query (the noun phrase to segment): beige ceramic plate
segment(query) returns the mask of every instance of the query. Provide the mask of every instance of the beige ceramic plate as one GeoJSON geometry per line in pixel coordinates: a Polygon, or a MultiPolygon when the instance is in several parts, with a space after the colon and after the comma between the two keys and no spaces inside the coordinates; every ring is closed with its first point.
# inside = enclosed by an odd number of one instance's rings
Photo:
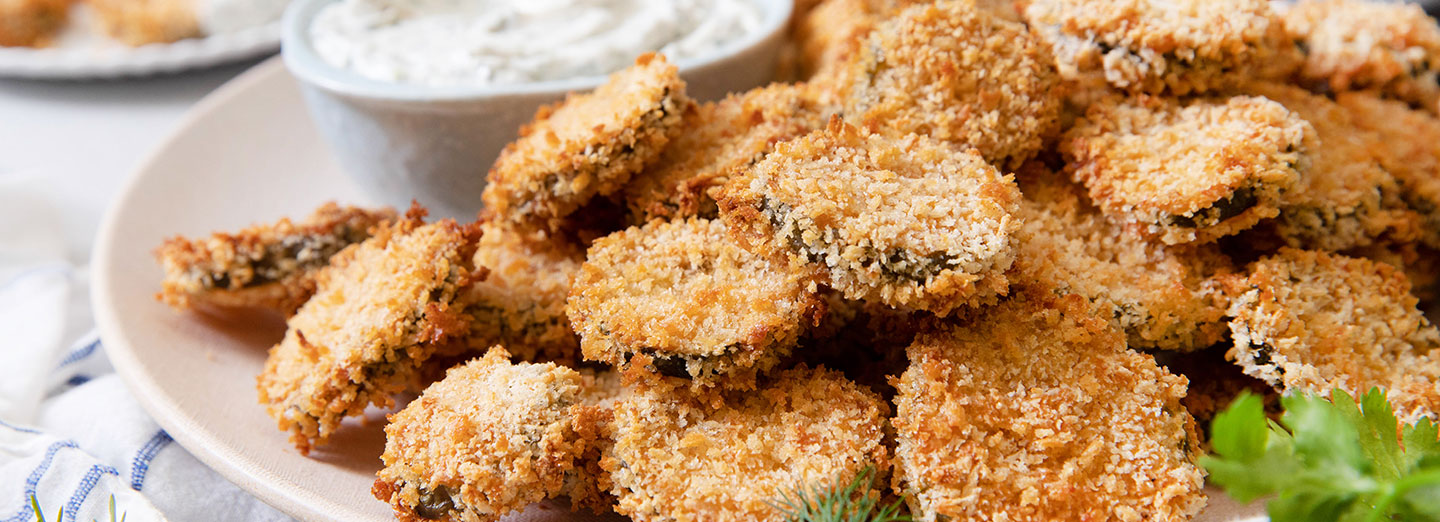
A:
{"type": "MultiPolygon", "coordinates": [[[[197,105],[180,129],[136,172],[102,224],[95,255],[93,300],[101,335],[116,368],[143,405],[177,441],[211,467],[265,501],[297,517],[308,520],[373,521],[392,519],[387,508],[368,493],[384,442],[379,412],[372,412],[370,424],[352,423],[308,458],[299,455],[256,402],[255,377],[262,368],[267,348],[283,335],[283,323],[276,317],[261,314],[213,315],[174,312],[154,299],[162,275],[150,253],[166,237],[236,229],[255,222],[302,215],[327,200],[365,204],[367,199],[338,170],[310,122],[295,82],[278,60],[271,60],[244,74],[197,105]]],[[[1230,520],[1215,512],[1236,513],[1229,504],[1214,506],[1204,520],[1230,520]]],[[[535,515],[570,515],[551,506],[527,510],[525,519],[535,515]]]]}

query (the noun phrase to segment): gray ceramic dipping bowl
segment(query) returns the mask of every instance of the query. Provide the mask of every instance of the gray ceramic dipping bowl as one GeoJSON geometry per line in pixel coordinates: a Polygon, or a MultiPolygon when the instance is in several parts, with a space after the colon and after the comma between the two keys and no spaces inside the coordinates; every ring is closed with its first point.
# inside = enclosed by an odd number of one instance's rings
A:
{"type": "MultiPolygon", "coordinates": [[[[310,43],[311,20],[324,6],[338,0],[296,0],[288,7],[283,22],[282,54],[285,64],[298,80],[313,120],[348,175],[377,201],[404,209],[414,199],[430,209],[432,216],[471,220],[482,207],[481,197],[487,172],[503,147],[517,137],[519,127],[531,120],[539,106],[562,99],[569,92],[590,90],[606,80],[603,75],[523,84],[468,87],[438,87],[390,83],[374,80],[324,62],[310,43]]],[[[698,100],[712,100],[770,82],[775,70],[794,0],[751,0],[762,8],[763,20],[760,29],[710,55],[677,63],[690,95],[698,100]]]]}

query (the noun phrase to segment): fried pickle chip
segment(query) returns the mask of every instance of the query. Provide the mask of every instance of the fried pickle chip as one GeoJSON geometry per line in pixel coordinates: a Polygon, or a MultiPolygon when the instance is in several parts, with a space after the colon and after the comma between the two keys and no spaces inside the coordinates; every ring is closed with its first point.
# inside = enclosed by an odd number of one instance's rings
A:
{"type": "Polygon", "coordinates": [[[900,135],[915,133],[979,150],[986,159],[1002,167],[1013,168],[1034,155],[1058,130],[1061,101],[1056,92],[1060,82],[1046,50],[1022,25],[1000,19],[992,12],[965,1],[947,1],[908,8],[870,33],[843,74],[847,87],[843,110],[849,121],[875,131],[900,135]]]}
{"type": "Polygon", "coordinates": [[[1021,197],[1012,179],[988,164],[974,151],[959,152],[939,142],[916,135],[894,138],[863,132],[834,118],[827,128],[777,146],[775,152],[729,182],[721,199],[721,213],[735,235],[751,248],[769,254],[782,254],[847,297],[944,315],[958,308],[992,302],[1008,288],[1004,273],[1014,260],[1013,236],[1020,223],[1013,217],[1021,197]]]}
{"type": "Polygon", "coordinates": [[[316,275],[340,250],[369,238],[371,229],[396,219],[395,211],[388,208],[369,210],[356,207],[341,207],[331,202],[323,205],[297,225],[286,218],[272,224],[255,225],[235,233],[216,233],[206,238],[187,239],[178,237],[168,239],[154,252],[165,272],[162,289],[156,298],[178,309],[185,309],[197,303],[226,307],[249,307],[270,308],[290,315],[314,293],[316,275]]]}
{"type": "Polygon", "coordinates": [[[608,195],[617,191],[637,172],[660,156],[665,146],[681,128],[682,115],[690,104],[677,68],[658,55],[650,54],[640,56],[632,67],[616,73],[592,93],[569,96],[565,101],[539,109],[534,121],[520,129],[520,137],[505,148],[488,174],[488,184],[482,196],[488,212],[502,220],[520,224],[544,224],[572,213],[596,195],[608,195]]]}
{"type": "Polygon", "coordinates": [[[816,298],[805,277],[787,270],[784,265],[746,251],[728,237],[723,222],[693,218],[668,222],[656,221],[602,238],[593,245],[572,286],[567,307],[569,317],[580,336],[584,358],[620,367],[635,368],[645,374],[690,379],[693,387],[752,387],[755,376],[770,369],[790,352],[816,306],[816,298]]]}
{"type": "Polygon", "coordinates": [[[0,0],[0,47],[47,47],[69,19],[70,0],[0,0]]]}
{"type": "Polygon", "coordinates": [[[1091,105],[1086,116],[1065,134],[1060,147],[1072,177],[1087,187],[1091,197],[1108,217],[1168,244],[1206,242],[1247,229],[1263,219],[1278,216],[1281,197],[1298,185],[1309,166],[1309,153],[1319,147],[1314,127],[1281,104],[1259,97],[1204,98],[1184,101],[1143,96],[1126,100],[1113,100],[1091,105]]]}
{"type": "Polygon", "coordinates": [[[1435,418],[1440,411],[1440,333],[1416,307],[1417,302],[1404,275],[1388,264],[1323,252],[1286,248],[1251,265],[1248,277],[1233,277],[1227,284],[1233,295],[1229,311],[1234,348],[1226,355],[1246,372],[1286,393],[1300,391],[1327,396],[1332,389],[1340,388],[1357,396],[1375,386],[1387,389],[1388,398],[1402,422],[1412,422],[1423,416],[1435,418]]]}
{"type": "Polygon", "coordinates": [[[1337,102],[1347,110],[1351,120],[1357,127],[1375,133],[1379,138],[1375,143],[1381,165],[1393,175],[1402,189],[1401,197],[1410,209],[1423,217],[1420,239],[1431,248],[1440,249],[1440,119],[1431,114],[1410,109],[1402,103],[1380,99],[1369,93],[1346,92],[1336,95],[1337,102]]]}
{"type": "Polygon", "coordinates": [[[463,311],[465,290],[477,275],[471,265],[476,231],[447,220],[424,225],[414,216],[378,229],[374,237],[337,255],[317,276],[316,294],[288,320],[285,338],[271,350],[258,383],[259,401],[303,454],[328,439],[344,417],[360,415],[369,404],[387,408],[395,403],[391,395],[411,387],[425,361],[450,343],[463,341],[469,322],[463,311]]]}
{"type": "Polygon", "coordinates": [[[1413,104],[1419,105],[1432,112],[1440,112],[1440,39],[1440,27],[1419,5],[1399,2],[1379,2],[1355,0],[1301,0],[1283,14],[1284,27],[1290,38],[1296,41],[1305,59],[1296,75],[1299,82],[1330,91],[1371,90],[1413,104]]]}
{"type": "Polygon", "coordinates": [[[97,16],[104,31],[113,38],[131,46],[172,42],[202,35],[196,12],[196,4],[188,0],[85,0],[97,16]]]}
{"type": "Polygon", "coordinates": [[[1310,170],[1286,199],[1274,224],[1274,232],[1292,247],[1340,250],[1368,245],[1378,240],[1401,241],[1413,240],[1418,233],[1420,216],[1409,209],[1401,199],[1399,186],[1394,176],[1377,161],[1380,147],[1374,134],[1357,128],[1347,112],[1333,101],[1292,86],[1270,83],[1254,83],[1243,88],[1248,94],[1263,96],[1282,104],[1309,122],[1315,128],[1320,146],[1310,152],[1310,170]]]}
{"type": "Polygon", "coordinates": [[[631,224],[642,224],[654,218],[667,219],[694,216],[713,218],[719,213],[713,196],[737,170],[747,168],[770,152],[776,143],[810,132],[822,125],[820,110],[803,85],[777,84],[726,97],[723,101],[701,105],[695,113],[685,117],[682,130],[656,163],[635,176],[623,190],[623,198],[628,208],[631,224]]]}
{"type": "Polygon", "coordinates": [[[1187,381],[1160,368],[1151,356],[1126,349],[1122,334],[1100,319],[1091,317],[1083,300],[1074,296],[1056,297],[1037,292],[1034,296],[1019,296],[980,312],[962,325],[937,325],[919,335],[907,350],[911,365],[898,380],[896,469],[915,520],[1187,520],[1204,506],[1203,473],[1193,462],[1200,454],[1194,421],[1181,403],[1187,381]]]}
{"type": "Polygon", "coordinates": [[[681,390],[654,389],[633,394],[616,404],[614,418],[614,446],[603,462],[613,481],[613,491],[619,500],[615,510],[639,522],[675,520],[747,521],[783,519],[778,503],[801,487],[808,491],[835,483],[847,484],[868,466],[874,466],[883,477],[888,471],[887,451],[882,442],[887,406],[879,397],[830,370],[802,366],[780,373],[756,391],[726,393],[719,404],[711,404],[681,390]]]}
{"type": "Polygon", "coordinates": [[[438,520],[460,522],[487,522],[545,499],[567,495],[582,472],[580,458],[598,442],[577,431],[578,418],[593,405],[587,404],[587,379],[572,369],[550,363],[510,363],[508,352],[497,346],[481,358],[454,368],[401,411],[392,415],[386,429],[385,467],[378,472],[372,494],[391,505],[397,518],[404,521],[438,520]]]}
{"type": "Polygon", "coordinates": [[[1284,30],[1267,0],[1114,0],[1094,3],[1083,0],[1031,0],[1025,10],[1027,22],[1051,50],[1062,77],[1085,84],[1105,83],[1130,92],[1186,94],[1214,90],[1251,75],[1272,76],[1292,68],[1299,58],[1292,42],[1285,38],[1284,30]]]}
{"type": "Polygon", "coordinates": [[[584,260],[583,251],[538,231],[502,227],[494,223],[486,223],[474,254],[474,266],[487,272],[485,279],[476,283],[468,289],[466,312],[471,318],[467,343],[478,351],[493,345],[505,346],[512,355],[523,361],[554,361],[573,364],[580,361],[579,338],[572,329],[564,310],[571,282],[584,260]]]}
{"type": "Polygon", "coordinates": [[[1015,282],[1081,296],[1091,302],[1095,315],[1110,319],[1126,333],[1128,345],[1138,348],[1190,351],[1206,348],[1222,341],[1226,331],[1224,295],[1210,278],[1233,270],[1230,261],[1214,244],[1169,246],[1136,239],[1105,217],[1086,199],[1083,188],[1034,161],[1021,169],[1018,177],[1025,196],[1019,214],[1023,223],[1017,249],[1017,261],[1009,276],[1015,282]]]}

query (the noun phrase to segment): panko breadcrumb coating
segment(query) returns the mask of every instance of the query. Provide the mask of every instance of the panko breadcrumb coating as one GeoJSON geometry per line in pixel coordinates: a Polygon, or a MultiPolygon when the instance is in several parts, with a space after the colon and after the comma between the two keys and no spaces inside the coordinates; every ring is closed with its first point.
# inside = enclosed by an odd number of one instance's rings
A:
{"type": "Polygon", "coordinates": [[[695,114],[686,115],[682,130],[656,163],[634,177],[623,190],[623,198],[628,206],[631,224],[642,224],[654,218],[668,219],[693,216],[715,218],[718,212],[714,195],[736,171],[748,167],[771,151],[776,143],[805,134],[822,126],[821,109],[802,85],[776,84],[739,94],[733,94],[722,101],[699,106],[695,114]]]}
{"type": "Polygon", "coordinates": [[[1229,311],[1234,347],[1227,355],[1249,375],[1262,379],[1285,393],[1302,392],[1325,395],[1337,387],[1357,396],[1375,386],[1383,388],[1402,423],[1410,423],[1423,416],[1435,419],[1440,411],[1440,333],[1416,307],[1417,302],[1404,275],[1388,264],[1323,252],[1283,248],[1278,253],[1250,265],[1248,276],[1227,281],[1233,296],[1229,311]]]}
{"type": "Polygon", "coordinates": [[[692,387],[750,387],[756,375],[770,369],[789,353],[818,305],[808,279],[785,269],[785,265],[748,252],[728,237],[723,222],[694,218],[686,220],[656,221],[602,238],[593,245],[572,286],[566,311],[580,337],[584,358],[620,367],[640,369],[647,374],[691,379],[692,387]]]}
{"type": "Polygon", "coordinates": [[[276,223],[255,225],[235,233],[215,233],[208,237],[189,239],[178,237],[167,239],[154,253],[166,273],[157,298],[177,309],[186,309],[197,303],[226,307],[254,307],[274,309],[288,315],[292,313],[314,294],[316,274],[329,263],[330,258],[348,246],[369,238],[371,229],[396,218],[395,212],[388,208],[370,210],[357,207],[341,207],[330,201],[317,209],[309,216],[297,224],[283,218],[276,223]]]}
{"type": "Polygon", "coordinates": [[[1393,175],[1402,189],[1401,196],[1409,208],[1424,218],[1420,239],[1432,248],[1440,249],[1440,119],[1429,113],[1413,110],[1399,102],[1384,100],[1367,93],[1345,92],[1336,95],[1337,102],[1347,110],[1354,124],[1359,128],[1375,133],[1380,138],[1375,142],[1381,165],[1393,175]]]}
{"type": "Polygon", "coordinates": [[[386,431],[385,467],[379,471],[371,493],[391,505],[400,521],[440,520],[458,522],[488,522],[542,500],[566,494],[566,486],[574,483],[579,459],[596,440],[583,438],[576,430],[576,419],[586,407],[583,400],[585,379],[572,369],[552,364],[510,363],[508,352],[497,346],[481,358],[454,368],[401,411],[391,416],[386,431]]]}
{"type": "Polygon", "coordinates": [[[1331,250],[1340,250],[1368,245],[1378,240],[1412,241],[1418,233],[1419,215],[1408,209],[1401,199],[1400,188],[1393,175],[1378,162],[1379,146],[1375,135],[1356,127],[1346,110],[1333,101],[1292,86],[1270,83],[1253,83],[1243,89],[1249,94],[1263,96],[1280,103],[1297,113],[1314,127],[1319,140],[1319,147],[1310,151],[1310,168],[1295,190],[1290,192],[1274,225],[1274,232],[1290,246],[1331,250]]]}
{"type": "Polygon", "coordinates": [[[801,366],[780,374],[756,391],[726,393],[721,404],[711,405],[681,391],[656,389],[636,393],[616,404],[614,419],[614,446],[603,462],[614,483],[613,493],[620,499],[615,510],[639,522],[676,520],[739,521],[780,521],[785,519],[776,502],[802,488],[808,491],[835,483],[847,484],[867,466],[875,466],[880,477],[887,475],[889,460],[881,439],[888,406],[876,396],[830,370],[801,366]]]}
{"type": "Polygon", "coordinates": [[[71,0],[0,0],[0,47],[45,47],[51,44],[55,36],[69,19],[69,11],[71,0]]]}
{"type": "Polygon", "coordinates": [[[466,312],[471,318],[468,344],[479,351],[494,345],[505,346],[512,355],[523,361],[554,361],[574,364],[580,360],[579,339],[573,331],[564,310],[571,282],[584,260],[583,251],[536,231],[503,227],[487,222],[475,251],[474,266],[488,273],[484,280],[476,282],[468,291],[466,312]]]}
{"type": "Polygon", "coordinates": [[[1291,41],[1287,40],[1281,23],[1272,11],[1269,0],[1108,0],[1100,3],[1081,0],[1031,0],[1024,13],[1030,26],[1051,49],[1060,74],[1069,80],[1090,84],[1103,82],[1130,92],[1187,94],[1217,89],[1252,75],[1272,75],[1289,68],[1300,59],[1291,41]]]}
{"type": "Polygon", "coordinates": [[[895,138],[866,133],[833,118],[827,128],[776,146],[776,151],[728,184],[720,202],[722,215],[736,236],[753,249],[771,254],[783,253],[847,297],[944,315],[957,308],[992,302],[1008,288],[1004,272],[1014,260],[1013,236],[1020,223],[1013,216],[1021,197],[1012,179],[988,164],[974,151],[958,152],[941,143],[917,135],[895,138]]]}
{"type": "Polygon", "coordinates": [[[1375,244],[1362,248],[1349,250],[1344,254],[1354,257],[1363,257],[1378,262],[1388,264],[1403,272],[1411,284],[1411,293],[1421,301],[1420,309],[1425,310],[1426,304],[1440,301],[1440,252],[1419,243],[1403,243],[1401,244],[1375,244]]]}
{"type": "Polygon", "coordinates": [[[799,74],[801,78],[808,78],[814,83],[825,84],[834,78],[838,71],[858,50],[861,42],[884,18],[886,0],[826,0],[803,14],[797,21],[792,38],[798,50],[799,74]]]}
{"type": "Polygon", "coordinates": [[[1040,150],[1045,140],[1058,133],[1060,100],[1056,92],[1060,83],[1047,51],[1022,25],[997,18],[992,12],[975,6],[972,1],[947,1],[909,8],[877,28],[864,42],[843,74],[847,83],[844,113],[850,122],[878,132],[899,135],[917,133],[962,146],[976,148],[987,160],[1003,168],[1014,168],[1040,150]]]}
{"type": "Polygon", "coordinates": [[[1301,0],[1283,14],[1284,27],[1290,38],[1296,41],[1304,56],[1303,64],[1296,73],[1298,82],[1331,91],[1373,90],[1434,112],[1440,111],[1440,27],[1419,5],[1411,3],[1352,0],[1301,0]]]}
{"type": "Polygon", "coordinates": [[[608,195],[617,191],[637,172],[660,156],[665,146],[681,128],[682,116],[690,104],[677,68],[658,55],[648,53],[637,58],[635,65],[616,73],[592,93],[567,96],[565,101],[539,109],[533,122],[521,128],[520,137],[505,148],[488,174],[488,184],[482,196],[488,211],[500,219],[517,224],[544,224],[572,213],[596,195],[608,195]]]}
{"type": "Polygon", "coordinates": [[[260,400],[282,431],[292,431],[291,440],[303,454],[326,441],[344,417],[362,414],[366,406],[390,407],[394,402],[392,395],[410,387],[423,363],[447,344],[462,342],[470,324],[464,313],[463,297],[473,280],[484,276],[471,267],[477,227],[463,227],[448,219],[426,225],[413,215],[378,230],[372,238],[339,254],[317,276],[317,293],[288,320],[285,338],[271,350],[257,385],[260,400]]]}
{"type": "Polygon", "coordinates": [[[1059,174],[1033,162],[1020,169],[1019,180],[1026,199],[1019,208],[1023,224],[1017,248],[1017,261],[1009,276],[1013,281],[1063,294],[1076,294],[1090,301],[1095,315],[1113,320],[1126,334],[1128,344],[1134,348],[1194,351],[1222,342],[1225,332],[1223,294],[1209,278],[1232,271],[1229,260],[1213,244],[1169,246],[1138,240],[1106,218],[1085,199],[1084,189],[1059,174]]]}
{"type": "Polygon", "coordinates": [[[896,475],[916,520],[1064,520],[1187,521],[1204,507],[1203,473],[1193,462],[1201,454],[1194,421],[1181,403],[1187,381],[1160,368],[1151,356],[1126,349],[1122,334],[1100,319],[1091,317],[1084,300],[1076,298],[1037,295],[1012,298],[960,325],[938,325],[920,335],[907,350],[911,365],[898,380],[896,475]]]}
{"type": "Polygon", "coordinates": [[[85,0],[97,16],[102,27],[108,35],[130,46],[172,42],[201,35],[194,2],[190,0],[85,0]]]}
{"type": "Polygon", "coordinates": [[[1091,197],[1108,217],[1168,244],[1209,241],[1247,229],[1263,219],[1278,216],[1281,197],[1297,185],[1309,167],[1309,153],[1319,146],[1313,126],[1280,104],[1261,97],[1202,98],[1185,101],[1143,96],[1126,100],[1113,100],[1092,105],[1084,118],[1065,134],[1060,146],[1072,177],[1087,187],[1091,197]]]}

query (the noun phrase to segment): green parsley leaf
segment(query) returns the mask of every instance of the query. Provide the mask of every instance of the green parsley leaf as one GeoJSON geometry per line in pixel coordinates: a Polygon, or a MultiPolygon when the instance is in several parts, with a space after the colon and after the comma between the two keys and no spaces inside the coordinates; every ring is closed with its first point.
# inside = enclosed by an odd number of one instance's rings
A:
{"type": "Polygon", "coordinates": [[[874,466],[867,466],[845,487],[840,487],[840,483],[808,491],[805,487],[798,488],[793,496],[788,494],[782,495],[780,502],[775,505],[784,512],[787,522],[908,522],[912,518],[901,513],[904,506],[903,498],[885,506],[878,506],[878,495],[872,492],[875,473],[874,466]]]}
{"type": "Polygon", "coordinates": [[[1440,522],[1440,429],[1428,418],[1407,426],[1400,426],[1383,392],[1374,388],[1357,399],[1343,390],[1334,390],[1329,398],[1295,394],[1281,398],[1285,411],[1279,424],[1265,418],[1260,399],[1245,393],[1215,418],[1211,425],[1213,454],[1202,457],[1200,464],[1210,472],[1210,480],[1243,503],[1272,493],[1276,497],[1267,503],[1267,512],[1273,522],[1327,521],[1346,522],[1376,522],[1386,520],[1440,522]]]}

